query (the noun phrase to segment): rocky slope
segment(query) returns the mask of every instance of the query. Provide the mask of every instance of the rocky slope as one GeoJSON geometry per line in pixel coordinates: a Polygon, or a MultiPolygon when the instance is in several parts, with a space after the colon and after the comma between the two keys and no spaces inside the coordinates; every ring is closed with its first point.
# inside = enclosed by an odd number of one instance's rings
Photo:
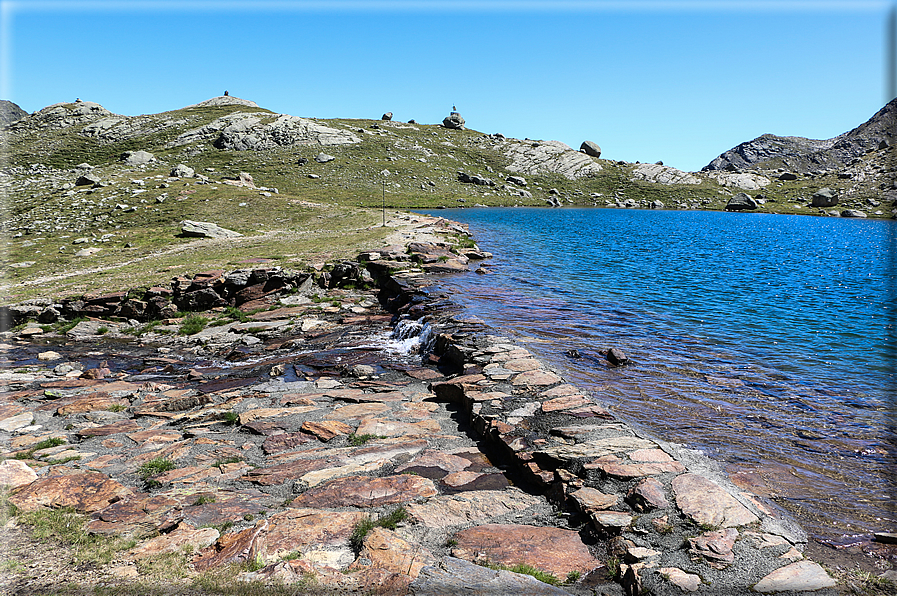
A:
{"type": "Polygon", "coordinates": [[[858,192],[860,187],[867,187],[879,192],[884,200],[892,202],[897,198],[894,175],[894,148],[897,141],[897,99],[894,99],[863,124],[832,139],[818,140],[789,136],[783,137],[770,134],[765,134],[723,153],[701,170],[705,172],[722,171],[744,171],[788,173],[804,176],[817,176],[836,175],[838,179],[854,181],[854,185],[847,192],[858,192]]]}
{"type": "Polygon", "coordinates": [[[28,116],[28,113],[16,104],[7,100],[0,100],[0,128],[8,126],[28,116]]]}

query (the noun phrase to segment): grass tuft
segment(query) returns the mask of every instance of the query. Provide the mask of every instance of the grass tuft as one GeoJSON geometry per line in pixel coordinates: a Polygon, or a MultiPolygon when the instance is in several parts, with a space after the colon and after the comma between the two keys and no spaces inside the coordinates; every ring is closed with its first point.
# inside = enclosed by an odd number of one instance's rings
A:
{"type": "Polygon", "coordinates": [[[165,458],[158,457],[148,461],[141,465],[138,470],[138,474],[142,480],[147,480],[153,478],[173,469],[176,467],[175,463],[165,458]]]}
{"type": "Polygon", "coordinates": [[[387,438],[384,436],[371,434],[367,434],[357,435],[353,433],[348,436],[348,440],[351,446],[361,446],[372,440],[376,439],[387,438]]]}
{"type": "Polygon", "coordinates": [[[560,580],[552,574],[539,569],[527,564],[519,564],[511,566],[493,563],[488,561],[478,561],[477,564],[496,570],[502,570],[509,571],[520,574],[529,575],[542,582],[550,585],[557,586],[561,584],[560,580]]]}
{"type": "Polygon", "coordinates": [[[180,327],[179,332],[180,335],[193,335],[203,330],[209,321],[207,317],[195,314],[192,314],[185,317],[180,327]]]}
{"type": "Polygon", "coordinates": [[[376,520],[369,516],[363,519],[356,524],[350,537],[350,543],[356,551],[360,550],[363,545],[364,540],[368,533],[376,527],[382,527],[387,529],[394,530],[400,522],[407,518],[408,514],[404,507],[399,507],[388,514],[376,520]]]}
{"type": "Polygon", "coordinates": [[[46,509],[29,512],[21,512],[16,516],[20,522],[31,526],[33,538],[42,542],[57,541],[74,547],[73,564],[79,565],[86,563],[105,565],[111,562],[118,553],[131,548],[135,545],[136,541],[123,538],[88,534],[85,529],[87,518],[70,508],[46,509]]]}

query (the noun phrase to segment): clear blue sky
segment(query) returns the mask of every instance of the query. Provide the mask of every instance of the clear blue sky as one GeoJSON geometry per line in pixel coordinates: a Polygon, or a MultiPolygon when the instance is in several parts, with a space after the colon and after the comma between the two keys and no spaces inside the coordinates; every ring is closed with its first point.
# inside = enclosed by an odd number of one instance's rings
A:
{"type": "Polygon", "coordinates": [[[10,99],[29,112],[76,97],[97,102],[116,113],[132,115],[173,110],[228,92],[277,112],[314,117],[376,118],[391,110],[397,119],[437,124],[456,104],[471,129],[521,138],[557,139],[577,148],[583,139],[597,141],[607,159],[663,163],[687,170],[698,170],[726,149],[765,133],[829,139],[864,122],[886,103],[886,23],[893,1],[652,2],[554,1],[406,2],[362,1],[298,2],[192,1],[2,1],[2,70],[0,98],[10,99]]]}

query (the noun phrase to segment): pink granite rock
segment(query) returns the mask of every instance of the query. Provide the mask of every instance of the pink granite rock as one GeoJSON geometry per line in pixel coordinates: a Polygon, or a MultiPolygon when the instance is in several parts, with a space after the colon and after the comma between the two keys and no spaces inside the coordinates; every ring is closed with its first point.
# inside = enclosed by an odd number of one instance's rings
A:
{"type": "Polygon", "coordinates": [[[385,477],[351,476],[330,481],[304,492],[292,501],[290,507],[325,507],[329,508],[350,507],[368,508],[408,502],[419,498],[434,497],[437,493],[432,480],[414,475],[401,474],[385,477]]]}
{"type": "Polygon", "coordinates": [[[671,484],[675,494],[676,504],[684,514],[692,518],[696,523],[720,527],[735,527],[758,521],[757,517],[730,494],[715,483],[702,476],[690,473],[686,473],[676,477],[671,484]]]}
{"type": "Polygon", "coordinates": [[[32,511],[43,508],[55,508],[70,507],[80,512],[91,512],[100,510],[112,503],[132,494],[133,490],[101,473],[95,472],[79,472],[62,475],[54,475],[50,475],[13,490],[9,497],[9,502],[24,511],[32,511]]]}
{"type": "Polygon", "coordinates": [[[572,572],[587,573],[600,565],[599,561],[592,556],[577,532],[553,527],[542,527],[506,524],[486,524],[461,531],[453,535],[458,544],[452,548],[452,556],[475,562],[486,561],[511,566],[522,564],[529,565],[564,579],[572,572]]]}

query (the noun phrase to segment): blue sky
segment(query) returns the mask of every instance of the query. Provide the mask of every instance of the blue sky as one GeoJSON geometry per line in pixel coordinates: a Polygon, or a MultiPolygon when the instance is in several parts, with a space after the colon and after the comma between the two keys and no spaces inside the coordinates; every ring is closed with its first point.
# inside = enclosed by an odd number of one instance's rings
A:
{"type": "Polygon", "coordinates": [[[599,143],[607,159],[663,163],[687,170],[698,170],[726,149],[765,133],[822,138],[834,137],[865,121],[885,104],[886,20],[895,3],[887,1],[597,1],[461,2],[435,1],[190,1],[2,1],[2,72],[0,94],[30,112],[54,103],[81,99],[99,102],[113,112],[129,115],[173,110],[222,94],[224,90],[277,112],[314,117],[376,118],[391,110],[397,119],[437,124],[456,104],[471,129],[521,138],[557,139],[577,148],[586,139],[599,143]]]}

